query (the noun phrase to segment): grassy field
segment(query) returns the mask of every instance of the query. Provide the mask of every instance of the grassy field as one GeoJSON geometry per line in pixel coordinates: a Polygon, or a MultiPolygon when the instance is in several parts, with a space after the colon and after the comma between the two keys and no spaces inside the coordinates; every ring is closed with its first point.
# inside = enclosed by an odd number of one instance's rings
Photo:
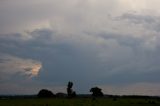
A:
{"type": "Polygon", "coordinates": [[[62,98],[32,98],[22,99],[24,98],[19,99],[13,98],[15,99],[1,99],[0,102],[0,106],[160,106],[160,100],[158,99],[145,99],[141,98],[137,99],[131,98],[119,98],[115,99],[111,98],[98,98],[95,100],[94,100],[91,98],[76,98],[72,99],[62,98]]]}

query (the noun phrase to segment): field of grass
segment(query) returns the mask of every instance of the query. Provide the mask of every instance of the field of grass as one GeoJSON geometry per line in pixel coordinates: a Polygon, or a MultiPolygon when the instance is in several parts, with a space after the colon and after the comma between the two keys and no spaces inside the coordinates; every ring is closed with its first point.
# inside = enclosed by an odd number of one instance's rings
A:
{"type": "Polygon", "coordinates": [[[23,99],[25,98],[19,98],[19,99],[14,98],[12,99],[0,99],[0,106],[160,106],[160,100],[158,99],[148,99],[138,98],[140,99],[132,98],[116,98],[118,99],[110,98],[97,98],[94,100],[91,98],[75,98],[71,99],[65,98],[29,98],[23,99]]]}

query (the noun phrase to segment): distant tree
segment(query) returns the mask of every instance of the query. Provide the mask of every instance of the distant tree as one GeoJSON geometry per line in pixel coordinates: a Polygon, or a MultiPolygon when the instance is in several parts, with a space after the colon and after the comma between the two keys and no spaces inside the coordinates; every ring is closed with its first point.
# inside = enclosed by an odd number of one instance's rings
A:
{"type": "Polygon", "coordinates": [[[73,83],[69,81],[67,87],[67,93],[69,97],[72,95],[73,90],[72,89],[73,83]]]}
{"type": "Polygon", "coordinates": [[[72,90],[73,84],[74,83],[69,81],[67,87],[67,91],[68,97],[75,97],[76,96],[76,92],[72,90]]]}
{"type": "Polygon", "coordinates": [[[40,90],[37,96],[41,98],[50,97],[55,97],[55,95],[50,91],[46,89],[41,89],[43,90],[40,90]]]}
{"type": "Polygon", "coordinates": [[[101,90],[103,90],[97,87],[94,87],[90,89],[90,92],[92,92],[92,96],[95,97],[99,97],[103,96],[103,94],[101,90]]]}

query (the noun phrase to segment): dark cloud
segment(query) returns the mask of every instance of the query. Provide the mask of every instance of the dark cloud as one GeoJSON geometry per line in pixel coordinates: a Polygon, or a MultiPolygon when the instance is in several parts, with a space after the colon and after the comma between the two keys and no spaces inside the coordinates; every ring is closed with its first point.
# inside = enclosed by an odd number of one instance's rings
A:
{"type": "MultiPolygon", "coordinates": [[[[9,60],[0,55],[0,61],[1,69],[9,70],[10,68],[3,67],[10,62],[17,68],[14,69],[22,70],[10,75],[9,79],[2,78],[8,75],[7,73],[1,75],[1,85],[9,86],[15,84],[17,87],[20,84],[30,88],[30,86],[46,87],[51,86],[64,86],[70,80],[74,82],[80,92],[85,91],[94,85],[104,85],[111,84],[115,85],[132,84],[142,82],[147,82],[149,83],[154,82],[159,83],[159,73],[160,67],[159,65],[160,61],[159,52],[160,54],[159,31],[160,26],[159,16],[149,11],[142,11],[142,8],[150,8],[142,4],[150,5],[151,3],[145,0],[141,1],[135,0],[136,8],[131,1],[126,0],[122,1],[113,0],[109,1],[103,0],[99,1],[91,0],[82,1],[76,0],[68,2],[64,0],[60,1],[55,0],[51,1],[49,0],[45,1],[41,0],[29,1],[13,0],[15,1],[0,1],[0,14],[1,12],[0,21],[0,53],[9,56],[9,60]],[[27,82],[20,73],[22,71],[30,75],[32,73],[27,73],[36,68],[29,63],[42,65],[42,68],[37,76],[30,79],[28,84],[25,85],[22,81],[27,82]],[[25,64],[25,61],[28,65],[28,67],[18,67],[25,64]],[[18,65],[14,63],[14,59],[18,61],[18,65]],[[23,64],[19,64],[24,60],[23,64]],[[16,79],[22,80],[20,82],[16,79]]],[[[152,6],[152,10],[156,9],[152,6]]]]}
{"type": "MultiPolygon", "coordinates": [[[[113,34],[100,34],[95,36],[91,36],[92,40],[88,40],[80,42],[79,43],[79,39],[76,35],[73,42],[71,38],[71,40],[63,40],[64,42],[56,38],[56,33],[49,29],[38,29],[40,30],[35,30],[31,32],[27,32],[28,36],[32,37],[28,39],[22,39],[24,35],[22,34],[15,34],[11,35],[14,39],[7,37],[8,38],[3,37],[3,42],[0,43],[1,52],[19,57],[26,58],[30,58],[41,61],[43,63],[43,67],[38,76],[32,80],[34,80],[37,82],[41,82],[43,84],[52,84],[63,85],[70,80],[75,82],[79,88],[80,91],[87,89],[93,84],[99,85],[104,84],[115,84],[143,82],[154,82],[159,80],[158,74],[159,67],[158,63],[159,63],[158,55],[157,51],[149,51],[145,49],[140,45],[143,45],[145,40],[140,40],[133,37],[121,36],[113,34]],[[96,42],[98,39],[103,40],[97,43],[96,42]],[[16,40],[20,38],[22,40],[16,40]],[[18,36],[21,35],[21,37],[18,36]]],[[[23,70],[30,70],[30,68],[26,68],[23,70]]],[[[85,35],[86,37],[91,35],[85,35]]]]}
{"type": "Polygon", "coordinates": [[[159,19],[160,17],[158,16],[152,15],[148,14],[150,15],[145,14],[131,13],[126,13],[121,16],[116,19],[118,19],[127,21],[134,24],[141,25],[146,28],[146,29],[155,31],[159,32],[160,27],[160,23],[159,19]]]}
{"type": "Polygon", "coordinates": [[[131,21],[136,24],[145,23],[150,23],[151,24],[156,22],[155,18],[158,18],[150,15],[142,15],[130,13],[125,13],[127,14],[124,14],[119,18],[124,19],[130,21],[131,21]]]}

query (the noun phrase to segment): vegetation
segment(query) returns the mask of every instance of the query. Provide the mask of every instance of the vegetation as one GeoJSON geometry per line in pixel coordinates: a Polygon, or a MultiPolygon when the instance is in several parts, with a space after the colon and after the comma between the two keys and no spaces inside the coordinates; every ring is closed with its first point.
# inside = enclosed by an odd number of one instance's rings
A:
{"type": "Polygon", "coordinates": [[[46,89],[41,89],[43,90],[40,90],[37,96],[41,98],[50,97],[55,97],[55,95],[50,91],[46,89]]]}
{"type": "Polygon", "coordinates": [[[105,97],[101,98],[97,98],[94,100],[91,98],[23,98],[5,99],[0,99],[0,106],[160,106],[160,99],[152,98],[147,98],[149,99],[143,98],[131,98],[127,97],[123,98],[116,98],[116,100],[112,97],[105,97]]]}
{"type": "Polygon", "coordinates": [[[67,89],[67,94],[59,92],[59,93],[54,94],[50,91],[46,89],[41,89],[37,95],[23,96],[0,96],[0,106],[160,106],[160,97],[141,96],[121,96],[105,95],[103,94],[101,89],[97,87],[94,87],[90,89],[90,92],[92,92],[92,95],[76,95],[76,92],[72,90],[73,84],[72,82],[68,82],[67,89]]]}
{"type": "Polygon", "coordinates": [[[103,95],[102,91],[100,90],[103,90],[97,87],[93,87],[95,88],[91,88],[90,91],[91,93],[92,91],[92,96],[95,97],[102,97],[103,95]]]}
{"type": "Polygon", "coordinates": [[[69,81],[67,87],[67,93],[69,98],[74,97],[76,96],[76,92],[72,90],[73,84],[74,83],[69,81]]]}

